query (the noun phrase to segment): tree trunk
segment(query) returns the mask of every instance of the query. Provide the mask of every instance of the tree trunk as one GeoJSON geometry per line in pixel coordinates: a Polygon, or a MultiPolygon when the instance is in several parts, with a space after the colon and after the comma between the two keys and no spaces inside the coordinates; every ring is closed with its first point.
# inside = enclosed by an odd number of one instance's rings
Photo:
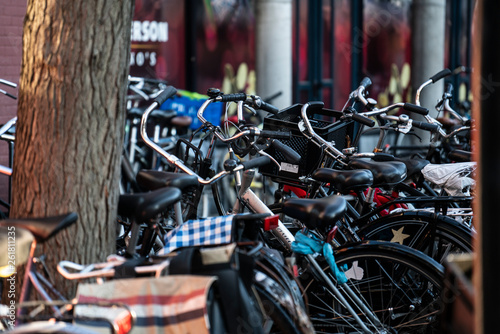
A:
{"type": "Polygon", "coordinates": [[[47,255],[47,261],[59,288],[64,280],[55,271],[56,263],[62,259],[85,263],[100,261],[115,250],[115,219],[119,190],[119,166],[125,116],[125,101],[130,49],[130,37],[134,0],[88,0],[84,1],[64,0],[29,0],[24,26],[22,68],[20,82],[17,126],[13,172],[13,191],[11,217],[40,217],[60,214],[73,211],[78,213],[79,218],[77,223],[39,248],[47,255]]]}

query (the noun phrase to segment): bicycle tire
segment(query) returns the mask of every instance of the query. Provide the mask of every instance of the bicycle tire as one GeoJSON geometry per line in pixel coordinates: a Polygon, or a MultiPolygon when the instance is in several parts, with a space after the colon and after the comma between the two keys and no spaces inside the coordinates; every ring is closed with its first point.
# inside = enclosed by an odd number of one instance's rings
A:
{"type": "Polygon", "coordinates": [[[300,334],[303,333],[297,326],[290,315],[280,303],[266,291],[262,288],[255,284],[255,288],[263,308],[263,312],[266,317],[271,321],[270,325],[272,325],[266,333],[300,334]]]}
{"type": "Polygon", "coordinates": [[[262,313],[265,319],[269,321],[269,333],[313,333],[314,329],[306,311],[301,288],[295,278],[293,274],[286,266],[279,252],[269,248],[257,246],[258,252],[253,253],[255,258],[254,279],[254,287],[259,299],[262,313]]]}
{"type": "Polygon", "coordinates": [[[364,240],[380,240],[396,242],[405,245],[423,252],[438,262],[442,264],[448,254],[472,253],[473,249],[473,231],[469,229],[452,218],[425,211],[405,211],[382,217],[363,226],[357,233],[360,238],[364,240]]]}
{"type": "MultiPolygon", "coordinates": [[[[438,315],[440,310],[444,271],[441,265],[424,254],[408,247],[393,243],[373,241],[365,241],[360,243],[342,247],[334,251],[336,262],[340,268],[346,266],[350,269],[345,272],[349,279],[347,283],[366,302],[381,321],[386,331],[396,331],[400,333],[439,333],[438,315]]],[[[361,332],[345,309],[327,286],[321,284],[315,279],[310,279],[304,286],[309,302],[309,314],[316,330],[332,333],[361,332]]],[[[326,264],[322,270],[332,278],[329,268],[326,264]]],[[[377,332],[373,325],[369,321],[365,322],[373,332],[377,332]]]]}

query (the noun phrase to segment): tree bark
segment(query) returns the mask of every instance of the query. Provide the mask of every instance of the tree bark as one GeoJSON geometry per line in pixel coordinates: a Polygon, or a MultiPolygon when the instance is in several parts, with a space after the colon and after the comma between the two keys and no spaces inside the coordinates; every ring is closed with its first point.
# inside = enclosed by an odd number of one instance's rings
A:
{"type": "MultiPolygon", "coordinates": [[[[73,211],[79,214],[78,222],[40,247],[47,256],[49,269],[54,273],[57,262],[63,259],[83,263],[99,262],[115,250],[115,219],[119,190],[120,161],[125,115],[125,100],[130,50],[130,37],[134,0],[88,0],[84,1],[64,0],[29,0],[24,24],[22,68],[21,72],[13,176],[13,191],[11,217],[39,217],[55,215],[73,211]]],[[[64,284],[62,278],[55,272],[56,282],[64,284]]]]}

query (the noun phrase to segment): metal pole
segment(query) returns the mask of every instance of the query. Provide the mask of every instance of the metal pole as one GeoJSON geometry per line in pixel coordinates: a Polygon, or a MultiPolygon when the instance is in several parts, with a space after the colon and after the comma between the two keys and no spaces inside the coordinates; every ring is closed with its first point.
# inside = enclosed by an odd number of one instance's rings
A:
{"type": "Polygon", "coordinates": [[[256,5],[256,86],[257,94],[263,97],[269,96],[279,92],[283,93],[273,101],[271,103],[281,109],[292,105],[292,0],[257,0],[256,5]]]}
{"type": "Polygon", "coordinates": [[[498,23],[498,13],[500,9],[500,3],[496,0],[478,0],[472,40],[474,44],[473,57],[474,70],[473,75],[473,115],[477,125],[477,129],[475,137],[475,155],[478,166],[477,188],[474,209],[479,236],[476,260],[474,264],[474,284],[476,293],[475,308],[476,334],[497,333],[498,329],[500,290],[496,273],[500,265],[500,244],[497,239],[500,234],[500,225],[498,219],[498,204],[500,200],[500,175],[498,171],[500,164],[500,149],[498,141],[498,124],[500,124],[500,64],[498,60],[500,56],[500,51],[497,47],[493,47],[494,41],[499,39],[500,27],[498,23]]]}
{"type": "Polygon", "coordinates": [[[363,71],[362,67],[363,63],[363,49],[365,41],[364,42],[363,23],[363,0],[352,0],[351,5],[351,90],[354,90],[358,87],[363,75],[363,71]]]}
{"type": "MultiPolygon", "coordinates": [[[[414,0],[412,7],[413,24],[412,25],[412,63],[411,80],[414,93],[417,88],[435,74],[444,69],[445,49],[445,31],[446,9],[446,0],[414,0]]],[[[442,96],[444,88],[444,82],[443,80],[423,90],[420,100],[422,106],[428,108],[431,116],[435,117],[437,114],[435,106],[439,98],[442,96]]],[[[430,137],[429,132],[419,131],[419,136],[423,137],[425,143],[429,143],[430,137]]],[[[419,142],[415,142],[416,145],[423,145],[419,142]]],[[[412,115],[416,117],[422,117],[417,115],[412,115]]]]}

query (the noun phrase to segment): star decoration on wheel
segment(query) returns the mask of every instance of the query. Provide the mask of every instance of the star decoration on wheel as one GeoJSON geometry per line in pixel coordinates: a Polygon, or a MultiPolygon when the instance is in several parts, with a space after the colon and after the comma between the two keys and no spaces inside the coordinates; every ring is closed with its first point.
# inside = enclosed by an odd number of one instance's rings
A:
{"type": "Polygon", "coordinates": [[[403,232],[404,227],[402,227],[398,230],[391,229],[393,234],[393,239],[392,237],[391,242],[396,242],[402,245],[403,245],[403,241],[411,235],[405,234],[403,232]]]}

